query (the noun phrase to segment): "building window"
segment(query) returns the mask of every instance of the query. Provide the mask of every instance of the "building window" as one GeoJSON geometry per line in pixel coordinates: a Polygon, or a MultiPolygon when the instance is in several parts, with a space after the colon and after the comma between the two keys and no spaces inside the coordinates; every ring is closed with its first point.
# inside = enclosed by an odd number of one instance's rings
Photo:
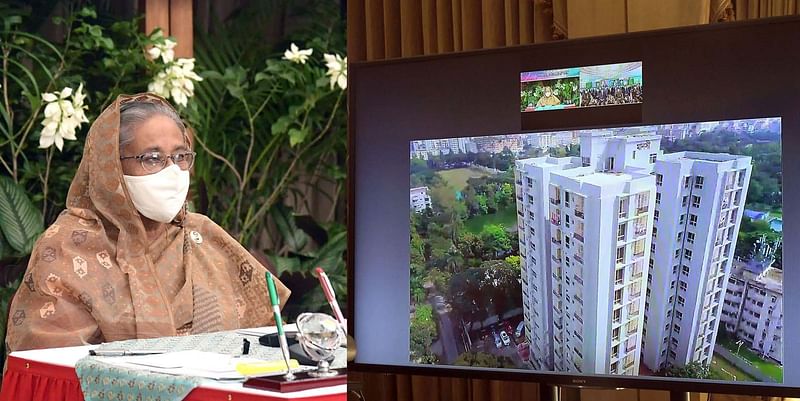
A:
{"type": "Polygon", "coordinates": [[[651,164],[656,162],[656,159],[657,155],[655,154],[650,154],[649,160],[651,164]]]}
{"type": "Polygon", "coordinates": [[[655,202],[656,204],[660,204],[661,202],[661,193],[657,192],[656,193],[655,198],[655,202]]]}
{"type": "Polygon", "coordinates": [[[686,207],[688,204],[688,195],[682,197],[682,207],[686,207]]]}
{"type": "Polygon", "coordinates": [[[691,178],[690,176],[686,176],[685,178],[684,176],[684,188],[689,188],[690,182],[691,182],[691,178]]]}
{"type": "Polygon", "coordinates": [[[621,246],[623,247],[618,247],[617,250],[616,254],[617,256],[617,263],[623,263],[625,259],[625,246],[621,246]]]}
{"type": "Polygon", "coordinates": [[[675,252],[675,258],[679,258],[680,256],[681,249],[680,251],[680,249],[676,249],[675,252]]]}
{"type": "Polygon", "coordinates": [[[697,215],[693,214],[690,214],[689,221],[689,225],[694,226],[698,225],[697,224],[698,219],[697,215]]]}
{"type": "Polygon", "coordinates": [[[656,210],[654,212],[654,221],[656,221],[657,222],[659,218],[659,212],[660,211],[656,210]]]}
{"type": "Polygon", "coordinates": [[[687,232],[687,241],[688,243],[692,244],[694,243],[695,235],[693,232],[687,232]]]}
{"type": "Polygon", "coordinates": [[[692,207],[699,208],[700,206],[700,196],[694,195],[692,197],[692,207]]]}
{"type": "Polygon", "coordinates": [[[679,334],[681,329],[679,325],[678,324],[674,324],[673,327],[674,331],[679,334]]]}
{"type": "Polygon", "coordinates": [[[695,182],[694,187],[697,189],[702,189],[703,187],[704,181],[704,177],[702,176],[696,176],[695,178],[695,182]]]}
{"type": "Polygon", "coordinates": [[[679,284],[679,289],[685,291],[687,290],[688,286],[687,282],[681,280],[679,284]]]}
{"type": "Polygon", "coordinates": [[[656,174],[656,185],[661,186],[663,185],[663,175],[661,174],[656,174]]]}
{"type": "Polygon", "coordinates": [[[625,223],[621,223],[623,224],[619,224],[618,229],[618,241],[624,241],[625,239],[627,224],[625,223]]]}
{"type": "Polygon", "coordinates": [[[582,165],[585,167],[590,165],[591,164],[590,159],[589,157],[582,157],[582,165]]]}
{"type": "Polygon", "coordinates": [[[684,251],[684,255],[687,260],[691,260],[692,256],[692,251],[689,249],[685,249],[684,251]]]}
{"type": "Polygon", "coordinates": [[[681,296],[678,296],[677,301],[677,303],[681,306],[685,306],[685,298],[681,296]]]}
{"type": "Polygon", "coordinates": [[[681,242],[683,238],[683,231],[679,231],[677,235],[677,239],[676,237],[677,242],[681,242]]]}
{"type": "Polygon", "coordinates": [[[685,214],[681,214],[679,217],[679,225],[684,225],[685,223],[685,214]]]}

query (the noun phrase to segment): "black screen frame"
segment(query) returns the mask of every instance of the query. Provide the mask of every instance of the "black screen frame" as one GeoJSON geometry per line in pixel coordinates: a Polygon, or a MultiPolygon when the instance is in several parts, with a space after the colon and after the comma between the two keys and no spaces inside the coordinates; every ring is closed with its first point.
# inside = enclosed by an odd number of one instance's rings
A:
{"type": "MultiPolygon", "coordinates": [[[[710,121],[778,116],[783,118],[783,170],[797,176],[796,181],[800,182],[800,160],[791,160],[790,149],[800,150],[800,135],[794,134],[794,128],[800,128],[800,83],[790,83],[787,89],[796,91],[787,103],[771,114],[763,108],[748,109],[739,104],[724,105],[694,110],[692,102],[673,104],[672,109],[662,112],[653,109],[645,119],[644,112],[648,104],[648,81],[658,75],[658,65],[651,63],[642,55],[661,51],[663,58],[685,46],[691,49],[688,55],[675,54],[676,59],[697,54],[699,43],[715,43],[723,49],[707,49],[713,53],[728,49],[734,44],[743,51],[757,48],[767,40],[775,47],[782,47],[787,53],[774,56],[796,67],[800,64],[800,17],[792,16],[749,21],[669,29],[544,43],[540,44],[380,61],[350,63],[349,67],[348,185],[348,250],[347,255],[349,332],[358,340],[354,330],[356,294],[355,282],[360,279],[355,264],[355,222],[358,217],[358,206],[355,201],[357,160],[355,151],[359,113],[369,113],[370,96],[380,96],[381,88],[369,88],[359,77],[422,63],[432,65],[512,55],[520,59],[520,71],[540,70],[641,60],[643,64],[643,104],[519,113],[519,127],[509,130],[507,123],[495,131],[479,126],[480,135],[493,135],[517,132],[543,132],[560,130],[710,121]],[[617,49],[609,53],[592,51],[609,47],[617,49]],[[793,109],[794,116],[786,115],[793,109]]],[[[394,365],[351,362],[348,369],[360,372],[410,374],[432,376],[535,382],[543,384],[611,388],[634,388],[672,391],[726,393],[779,396],[799,396],[800,388],[766,383],[754,384],[725,383],[691,379],[642,376],[577,375],[568,373],[460,367],[413,365],[394,365]]],[[[791,187],[784,180],[784,204],[790,204],[790,199],[800,199],[800,185],[791,187]]],[[[800,207],[783,213],[787,221],[800,217],[800,207]]],[[[424,76],[418,73],[420,80],[419,91],[423,94],[426,89],[424,76]]],[[[735,52],[726,56],[734,64],[738,58],[735,52]]],[[[742,65],[733,65],[732,69],[743,71],[742,65]]],[[[440,134],[439,138],[453,136],[440,134]]]]}

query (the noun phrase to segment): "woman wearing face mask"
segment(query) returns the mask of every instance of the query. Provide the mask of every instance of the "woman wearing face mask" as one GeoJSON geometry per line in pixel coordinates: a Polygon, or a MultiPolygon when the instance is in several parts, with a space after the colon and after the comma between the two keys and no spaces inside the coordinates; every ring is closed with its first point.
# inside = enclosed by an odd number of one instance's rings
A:
{"type": "MultiPolygon", "coordinates": [[[[68,193],[67,208],[39,239],[35,246],[23,281],[9,310],[7,345],[8,351],[99,343],[135,338],[147,338],[199,333],[269,325],[272,321],[264,267],[220,227],[203,215],[186,212],[185,205],[190,177],[189,172],[194,160],[185,126],[169,103],[156,95],[144,94],[120,97],[99,116],[90,129],[81,162],[68,193]]],[[[289,290],[276,280],[282,304],[288,298],[289,290]]]]}

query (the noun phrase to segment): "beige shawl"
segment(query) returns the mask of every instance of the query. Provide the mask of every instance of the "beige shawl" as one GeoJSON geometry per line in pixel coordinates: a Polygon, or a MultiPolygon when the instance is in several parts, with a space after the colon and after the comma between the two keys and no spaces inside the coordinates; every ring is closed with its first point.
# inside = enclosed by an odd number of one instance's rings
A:
{"type": "MultiPolygon", "coordinates": [[[[272,317],[265,277],[266,269],[219,226],[203,215],[183,211],[156,241],[148,240],[141,219],[130,198],[123,180],[119,151],[120,104],[133,101],[167,102],[156,95],[121,96],[98,117],[89,131],[80,165],[68,193],[67,208],[37,241],[22,283],[10,308],[7,338],[8,351],[69,346],[137,338],[147,338],[217,331],[272,324],[272,317]]],[[[289,290],[276,280],[282,305],[289,296],[289,290]]]]}

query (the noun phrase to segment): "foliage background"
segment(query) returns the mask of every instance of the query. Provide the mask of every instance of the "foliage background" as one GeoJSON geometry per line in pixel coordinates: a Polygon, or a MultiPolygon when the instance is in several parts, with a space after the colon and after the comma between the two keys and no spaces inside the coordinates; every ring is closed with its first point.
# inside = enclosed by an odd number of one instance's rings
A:
{"type": "MultiPolygon", "coordinates": [[[[342,310],[346,311],[344,175],[346,156],[346,92],[328,85],[322,53],[345,54],[344,23],[338,1],[269,1],[195,2],[195,70],[205,79],[195,84],[195,95],[180,112],[194,131],[197,156],[190,194],[191,206],[220,224],[264,263],[274,266],[275,273],[295,292],[284,311],[291,321],[301,310],[330,312],[312,270],[321,265],[332,279],[342,310]],[[280,59],[290,43],[315,50],[309,63],[302,65],[280,59]]],[[[143,18],[138,1],[64,1],[0,2],[2,64],[6,79],[1,81],[4,118],[0,119],[0,154],[9,167],[0,169],[0,218],[5,224],[0,234],[0,314],[7,317],[7,305],[26,266],[32,243],[64,208],[66,193],[79,163],[89,123],[79,127],[76,141],[66,141],[63,151],[37,149],[42,117],[41,93],[85,84],[90,122],[121,93],[145,92],[155,72],[144,51],[153,38],[142,32],[143,18]],[[21,240],[11,243],[5,223],[14,216],[21,240]]]]}

